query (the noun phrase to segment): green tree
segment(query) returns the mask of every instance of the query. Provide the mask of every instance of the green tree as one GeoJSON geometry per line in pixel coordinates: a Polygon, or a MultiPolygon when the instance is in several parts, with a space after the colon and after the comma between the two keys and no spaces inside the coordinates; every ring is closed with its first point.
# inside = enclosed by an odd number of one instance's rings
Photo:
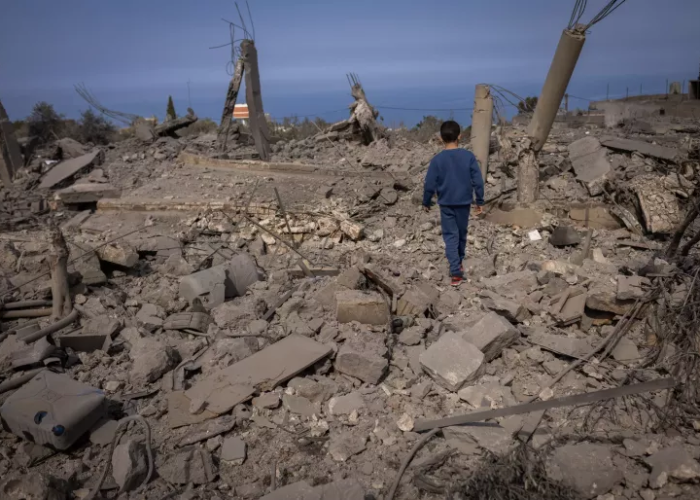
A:
{"type": "Polygon", "coordinates": [[[82,113],[78,125],[78,130],[79,140],[85,143],[90,142],[94,144],[107,144],[112,142],[117,128],[103,116],[94,113],[90,108],[82,113]]]}
{"type": "Polygon", "coordinates": [[[172,97],[170,96],[169,95],[166,113],[166,120],[175,120],[177,117],[172,97]]]}
{"type": "Polygon", "coordinates": [[[52,105],[44,101],[40,101],[34,106],[31,114],[27,119],[29,135],[37,137],[40,143],[44,144],[58,137],[62,131],[63,125],[63,116],[57,113],[52,105]]]}
{"type": "Polygon", "coordinates": [[[538,97],[528,97],[523,101],[518,102],[518,108],[519,114],[534,112],[538,102],[538,97]]]}

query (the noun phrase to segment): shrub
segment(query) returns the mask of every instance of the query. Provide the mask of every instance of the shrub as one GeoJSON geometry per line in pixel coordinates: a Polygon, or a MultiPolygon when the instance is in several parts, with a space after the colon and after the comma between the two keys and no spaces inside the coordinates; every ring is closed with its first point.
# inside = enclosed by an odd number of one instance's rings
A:
{"type": "Polygon", "coordinates": [[[96,144],[107,144],[113,141],[116,135],[116,127],[103,116],[94,113],[90,108],[82,113],[77,128],[76,139],[84,143],[90,142],[96,144]]]}
{"type": "Polygon", "coordinates": [[[168,101],[166,113],[166,120],[173,120],[177,119],[177,115],[174,106],[173,100],[171,96],[168,96],[168,101]]]}
{"type": "Polygon", "coordinates": [[[31,114],[27,120],[29,134],[38,138],[39,142],[43,144],[47,143],[52,140],[58,138],[63,128],[63,116],[57,113],[52,105],[44,101],[40,101],[34,106],[31,114]]]}
{"type": "Polygon", "coordinates": [[[523,101],[518,102],[518,110],[519,114],[529,113],[534,112],[538,102],[538,97],[528,97],[523,101]]]}

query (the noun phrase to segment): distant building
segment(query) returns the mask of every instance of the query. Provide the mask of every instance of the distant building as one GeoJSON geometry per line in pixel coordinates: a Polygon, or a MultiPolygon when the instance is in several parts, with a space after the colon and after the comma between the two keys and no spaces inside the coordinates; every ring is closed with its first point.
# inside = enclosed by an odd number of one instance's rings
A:
{"type": "Polygon", "coordinates": [[[245,123],[245,121],[249,119],[249,110],[247,104],[235,104],[233,112],[233,116],[234,120],[239,120],[245,123]]]}

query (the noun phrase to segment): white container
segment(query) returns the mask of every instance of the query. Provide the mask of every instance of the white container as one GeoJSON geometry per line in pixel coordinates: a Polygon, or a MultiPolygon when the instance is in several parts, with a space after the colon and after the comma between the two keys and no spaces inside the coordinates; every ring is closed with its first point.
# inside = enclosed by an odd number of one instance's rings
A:
{"type": "Polygon", "coordinates": [[[62,450],[69,448],[76,440],[89,431],[106,413],[105,396],[103,391],[74,380],[63,374],[57,374],[45,369],[8,398],[0,409],[0,419],[5,430],[34,443],[62,450]]]}

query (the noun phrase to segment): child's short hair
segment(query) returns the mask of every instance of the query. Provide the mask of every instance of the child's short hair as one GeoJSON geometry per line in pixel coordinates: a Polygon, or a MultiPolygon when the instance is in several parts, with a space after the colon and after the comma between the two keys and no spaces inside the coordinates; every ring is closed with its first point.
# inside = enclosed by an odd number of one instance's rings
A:
{"type": "Polygon", "coordinates": [[[457,142],[461,133],[461,127],[455,120],[449,120],[444,122],[441,126],[440,131],[441,139],[446,143],[453,143],[457,142]]]}

